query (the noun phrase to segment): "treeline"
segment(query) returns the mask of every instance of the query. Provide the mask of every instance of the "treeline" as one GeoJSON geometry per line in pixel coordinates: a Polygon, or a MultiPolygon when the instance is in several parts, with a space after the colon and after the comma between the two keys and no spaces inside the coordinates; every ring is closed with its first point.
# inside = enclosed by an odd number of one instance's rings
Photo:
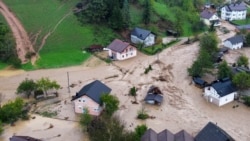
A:
{"type": "Polygon", "coordinates": [[[0,22],[0,62],[1,62],[13,65],[13,66],[18,68],[19,67],[21,66],[21,60],[18,58],[16,49],[15,48],[15,43],[13,39],[12,35],[8,27],[4,24],[0,22]]]}

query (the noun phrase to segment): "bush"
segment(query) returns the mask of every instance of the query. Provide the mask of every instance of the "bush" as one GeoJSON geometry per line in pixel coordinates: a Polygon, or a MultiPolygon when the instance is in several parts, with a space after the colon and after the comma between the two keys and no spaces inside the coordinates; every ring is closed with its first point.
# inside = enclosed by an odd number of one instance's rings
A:
{"type": "Polygon", "coordinates": [[[244,104],[250,107],[250,96],[243,96],[242,99],[244,100],[244,104]]]}
{"type": "Polygon", "coordinates": [[[19,68],[21,67],[21,60],[19,58],[15,57],[11,57],[9,60],[9,61],[11,64],[12,65],[14,66],[12,67],[19,68]]]}
{"type": "Polygon", "coordinates": [[[3,127],[1,120],[0,122],[0,136],[2,134],[4,130],[3,127]]]}
{"type": "Polygon", "coordinates": [[[144,74],[148,74],[148,72],[152,70],[152,66],[150,65],[149,64],[148,68],[145,69],[144,74]]]}
{"type": "Polygon", "coordinates": [[[147,119],[148,117],[149,119],[149,116],[146,112],[144,108],[142,108],[142,109],[138,111],[138,113],[137,118],[143,120],[147,119]]]}
{"type": "Polygon", "coordinates": [[[135,141],[140,141],[141,138],[147,130],[147,126],[144,124],[142,125],[138,125],[135,129],[135,141]]]}

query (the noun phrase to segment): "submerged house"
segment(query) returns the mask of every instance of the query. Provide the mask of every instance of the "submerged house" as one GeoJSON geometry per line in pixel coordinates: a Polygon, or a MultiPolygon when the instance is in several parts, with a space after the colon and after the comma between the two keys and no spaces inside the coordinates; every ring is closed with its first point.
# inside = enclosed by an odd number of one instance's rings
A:
{"type": "Polygon", "coordinates": [[[237,90],[235,86],[233,85],[232,81],[228,78],[223,78],[225,79],[218,80],[215,82],[210,85],[212,86],[209,86],[205,87],[204,92],[204,96],[209,102],[213,103],[218,106],[222,106],[233,101],[237,95],[237,90]]]}
{"type": "Polygon", "coordinates": [[[131,42],[136,44],[140,44],[140,43],[144,45],[145,47],[147,46],[151,46],[155,44],[155,36],[151,31],[136,27],[136,29],[135,27],[131,33],[131,42]]]}
{"type": "Polygon", "coordinates": [[[152,85],[149,89],[145,98],[144,101],[149,104],[154,104],[161,105],[161,104],[163,100],[163,95],[159,89],[158,87],[153,86],[152,85]]]}
{"type": "Polygon", "coordinates": [[[235,141],[231,136],[218,126],[215,124],[211,122],[210,122],[196,135],[195,140],[196,141],[235,141]]]}
{"type": "Polygon", "coordinates": [[[243,47],[244,39],[242,35],[237,35],[235,36],[234,36],[230,38],[229,38],[224,41],[223,42],[224,47],[226,47],[232,49],[239,49],[243,47]]]}
{"type": "Polygon", "coordinates": [[[107,46],[108,50],[108,54],[111,59],[116,60],[124,60],[129,58],[134,57],[137,55],[137,49],[133,46],[126,42],[122,41],[118,39],[115,39],[112,43],[107,46]]]}
{"type": "Polygon", "coordinates": [[[111,93],[111,89],[100,81],[98,80],[96,80],[86,85],[74,96],[73,96],[71,101],[73,101],[74,105],[75,112],[78,113],[84,113],[86,109],[87,109],[90,115],[98,116],[102,112],[103,108],[101,105],[101,96],[107,94],[111,93]]]}

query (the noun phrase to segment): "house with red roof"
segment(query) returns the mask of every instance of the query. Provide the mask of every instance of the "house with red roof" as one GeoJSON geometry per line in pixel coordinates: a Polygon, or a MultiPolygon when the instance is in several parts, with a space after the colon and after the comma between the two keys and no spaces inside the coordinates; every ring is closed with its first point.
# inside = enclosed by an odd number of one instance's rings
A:
{"type": "Polygon", "coordinates": [[[112,43],[107,46],[107,47],[109,51],[108,56],[109,54],[109,57],[113,60],[124,60],[129,58],[134,57],[137,55],[137,49],[133,46],[126,42],[122,41],[118,39],[115,39],[112,43]]]}

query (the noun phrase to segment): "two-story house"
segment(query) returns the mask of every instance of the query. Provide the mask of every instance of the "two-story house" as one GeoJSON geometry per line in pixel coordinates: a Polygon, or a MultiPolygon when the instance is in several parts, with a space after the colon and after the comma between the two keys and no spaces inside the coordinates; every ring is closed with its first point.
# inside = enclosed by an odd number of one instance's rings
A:
{"type": "Polygon", "coordinates": [[[221,19],[226,20],[232,21],[233,20],[242,20],[246,19],[247,11],[247,7],[245,3],[243,2],[238,2],[234,3],[228,4],[222,7],[221,10],[221,19]]]}

